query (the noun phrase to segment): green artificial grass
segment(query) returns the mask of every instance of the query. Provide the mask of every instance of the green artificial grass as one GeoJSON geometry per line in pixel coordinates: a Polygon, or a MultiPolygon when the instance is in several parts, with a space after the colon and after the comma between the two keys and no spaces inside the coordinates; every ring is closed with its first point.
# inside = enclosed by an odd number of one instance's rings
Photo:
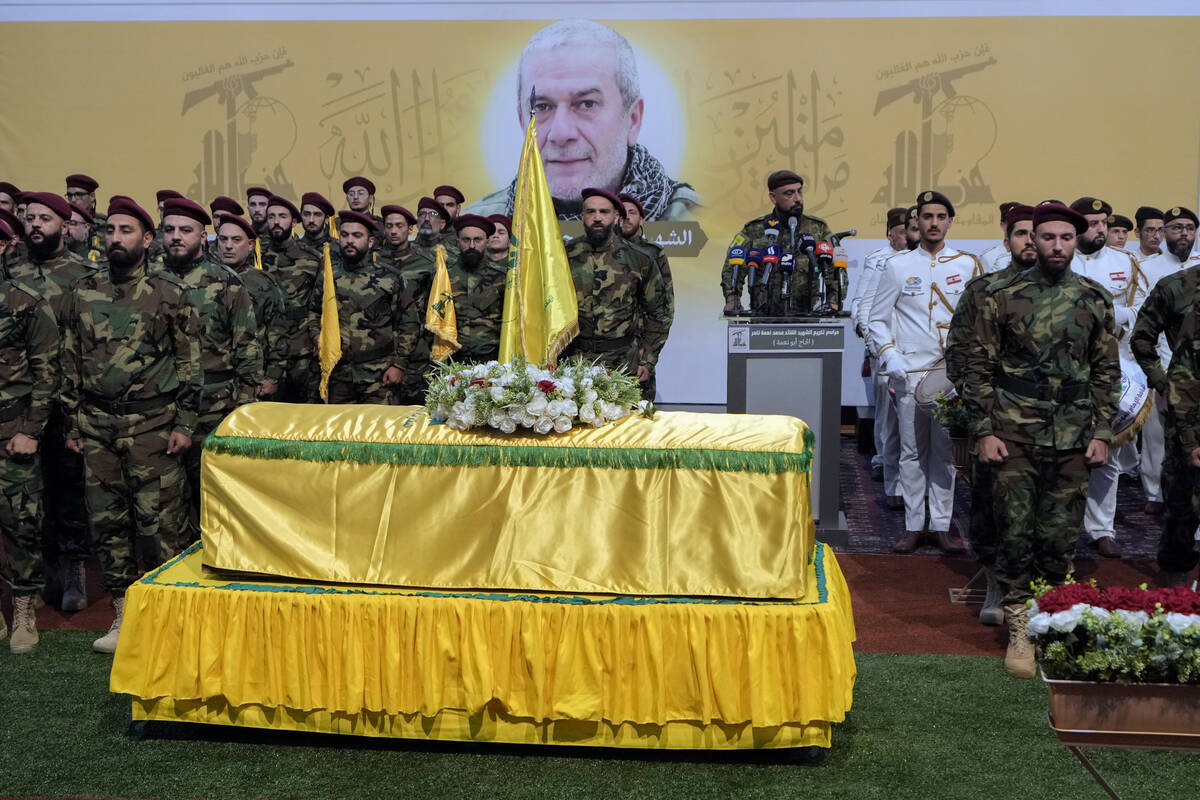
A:
{"type": "MultiPolygon", "coordinates": [[[[107,692],[109,658],[89,652],[95,632],[47,632],[33,655],[17,658],[0,645],[0,796],[229,799],[270,798],[585,798],[666,800],[670,798],[956,798],[1018,800],[1029,798],[1105,798],[1105,794],[1047,728],[1045,691],[1039,680],[1016,681],[1005,675],[999,658],[858,654],[859,676],[853,708],[845,723],[834,727],[833,746],[823,767],[798,766],[781,753],[680,753],[444,744],[263,732],[211,726],[151,725],[144,740],[131,737],[129,699],[107,692]]],[[[1176,753],[1090,749],[1089,756],[1122,797],[1175,799],[1195,796],[1200,782],[1200,756],[1176,753]]]]}

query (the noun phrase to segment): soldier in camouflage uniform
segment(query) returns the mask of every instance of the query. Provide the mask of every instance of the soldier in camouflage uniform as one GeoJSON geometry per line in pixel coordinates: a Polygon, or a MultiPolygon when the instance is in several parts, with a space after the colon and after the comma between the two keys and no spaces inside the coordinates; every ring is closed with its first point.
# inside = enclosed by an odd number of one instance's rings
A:
{"type": "Polygon", "coordinates": [[[260,186],[251,186],[246,189],[246,196],[247,200],[246,207],[247,214],[257,233],[260,244],[265,244],[269,237],[269,228],[267,220],[268,203],[273,194],[270,190],[260,186]]]}
{"type": "Polygon", "coordinates": [[[450,357],[456,362],[484,362],[498,358],[502,315],[508,267],[487,261],[484,252],[487,240],[494,231],[494,225],[488,219],[475,215],[463,215],[455,220],[454,226],[458,233],[458,254],[447,258],[447,268],[453,291],[453,299],[457,323],[457,337],[461,347],[450,357]]]}
{"type": "Polygon", "coordinates": [[[284,402],[305,403],[315,398],[318,374],[310,345],[309,313],[313,292],[320,293],[321,259],[306,251],[292,235],[293,226],[299,218],[299,212],[291,202],[273,195],[268,202],[268,225],[269,239],[262,243],[262,268],[275,280],[287,300],[282,314],[288,351],[283,383],[280,387],[277,399],[284,402]]]}
{"type": "Polygon", "coordinates": [[[95,548],[101,564],[105,588],[113,595],[116,616],[109,631],[92,645],[99,652],[115,652],[123,615],[125,589],[139,577],[139,564],[148,569],[175,555],[185,546],[188,528],[181,454],[190,447],[203,392],[199,318],[186,299],[187,289],[167,270],[149,270],[145,253],[155,233],[151,215],[131,201],[119,200],[108,207],[108,268],[80,279],[66,307],[63,344],[64,402],[75,425],[67,443],[85,458],[87,500],[95,548]]]}
{"type": "MultiPolygon", "coordinates": [[[[750,221],[733,237],[721,274],[721,288],[725,301],[724,313],[730,316],[739,312],[742,292],[748,278],[747,254],[753,249],[765,256],[772,247],[782,261],[772,267],[766,285],[761,282],[765,271],[758,266],[750,291],[751,313],[777,315],[783,313],[784,260],[790,259],[795,268],[790,287],[791,309],[800,313],[808,311],[821,302],[816,296],[817,286],[810,286],[812,279],[807,255],[791,242],[790,216],[797,218],[796,234],[810,234],[817,241],[827,241],[832,233],[824,220],[803,213],[803,178],[790,170],[779,170],[768,176],[767,186],[774,208],[770,213],[750,221]]],[[[832,307],[840,308],[839,284],[836,268],[830,265],[823,275],[827,294],[826,298],[832,307]]]]}
{"type": "Polygon", "coordinates": [[[1070,270],[1076,236],[1089,227],[1083,216],[1058,203],[1038,205],[1033,217],[1038,266],[989,287],[977,319],[975,337],[964,345],[968,348],[964,395],[981,460],[993,465],[998,550],[995,570],[1005,590],[1005,614],[1011,632],[1005,668],[1016,677],[1031,677],[1035,669],[1033,650],[1026,634],[1026,601],[1031,595],[1029,583],[1037,577],[1060,584],[1069,571],[1082,524],[1088,484],[1088,467],[1105,463],[1121,388],[1112,298],[1099,284],[1070,270]]]}
{"type": "MultiPolygon", "coordinates": [[[[61,588],[61,593],[52,590],[50,599],[67,612],[86,609],[85,563],[90,551],[84,495],[83,461],[80,457],[66,448],[66,441],[69,425],[61,404],[55,401],[42,439],[41,465],[45,479],[47,513],[43,521],[47,563],[52,569],[52,587],[61,588]]],[[[68,251],[64,241],[65,225],[76,209],[59,196],[51,193],[30,193],[26,211],[25,225],[29,259],[9,266],[8,273],[12,279],[30,287],[48,302],[56,319],[61,323],[72,288],[77,280],[94,271],[95,265],[68,251]]]]}
{"type": "Polygon", "coordinates": [[[222,263],[220,256],[220,248],[216,233],[221,224],[223,217],[227,215],[240,216],[244,214],[244,209],[235,199],[227,196],[222,195],[214,198],[209,204],[213,226],[214,234],[207,242],[205,249],[205,254],[209,261],[218,264],[222,263]]]}
{"type": "MultiPolygon", "coordinates": [[[[623,193],[618,196],[625,208],[625,216],[619,221],[620,233],[632,246],[651,258],[654,262],[662,280],[671,318],[674,316],[674,292],[669,261],[663,248],[645,237],[643,229],[644,210],[640,201],[632,194],[623,193]]],[[[647,376],[642,382],[642,395],[644,400],[653,401],[656,394],[656,365],[666,340],[664,336],[656,341],[644,341],[639,358],[639,373],[645,368],[647,376]]]]}
{"type": "Polygon", "coordinates": [[[662,275],[653,258],[634,248],[615,230],[625,209],[617,196],[603,189],[587,188],[582,191],[584,236],[570,242],[566,249],[578,300],[579,335],[563,350],[563,357],[579,355],[602,364],[611,369],[622,369],[642,381],[649,376],[649,368],[641,363],[648,345],[665,341],[672,321],[672,306],[662,275]]]}
{"type": "Polygon", "coordinates": [[[448,259],[457,255],[458,249],[457,232],[452,228],[449,212],[432,197],[423,197],[419,200],[417,215],[417,234],[412,245],[417,252],[433,262],[436,248],[439,244],[445,247],[448,259]]]}
{"type": "MultiPolygon", "coordinates": [[[[1163,526],[1157,558],[1166,586],[1188,586],[1191,581],[1190,574],[1200,560],[1195,547],[1195,535],[1200,522],[1200,301],[1200,295],[1192,294],[1193,300],[1175,332],[1177,337],[1168,371],[1168,403],[1165,464],[1162,471],[1165,502],[1163,526]]],[[[1177,277],[1173,275],[1160,281],[1158,287],[1177,277]]],[[[1186,273],[1196,273],[1200,267],[1192,267],[1186,273]]]]}
{"type": "MultiPolygon", "coordinates": [[[[348,209],[367,215],[374,223],[376,232],[383,230],[382,219],[374,213],[376,186],[372,181],[363,176],[354,176],[343,182],[342,188],[346,195],[346,202],[348,209]]],[[[377,247],[379,237],[377,232],[377,247]]]]}
{"type": "MultiPolygon", "coordinates": [[[[332,404],[364,403],[391,404],[395,402],[395,393],[403,381],[409,353],[415,345],[421,326],[412,292],[392,265],[372,258],[374,221],[368,215],[352,211],[343,211],[339,213],[340,253],[333,261],[334,288],[337,301],[342,356],[331,373],[328,388],[328,401],[332,404]]],[[[318,290],[313,296],[310,318],[310,339],[314,352],[319,341],[323,292],[318,290]]]]}
{"type": "Polygon", "coordinates": [[[66,225],[65,232],[65,240],[67,249],[75,255],[96,264],[101,259],[102,249],[93,246],[93,236],[94,220],[87,211],[72,206],[71,213],[71,218],[66,225]]]}
{"type": "MultiPolygon", "coordinates": [[[[58,327],[48,302],[28,288],[7,280],[0,283],[0,440],[6,445],[0,457],[0,533],[5,555],[0,570],[14,597],[13,631],[10,650],[17,654],[31,651],[38,641],[35,620],[34,596],[44,588],[41,524],[41,500],[42,478],[37,448],[60,384],[58,327]]],[[[0,221],[0,256],[13,233],[6,223],[0,221]]],[[[8,630],[0,617],[0,639],[8,630]]]]}
{"type": "Polygon", "coordinates": [[[254,267],[254,244],[257,234],[252,224],[241,216],[225,215],[220,223],[217,240],[221,263],[238,275],[250,296],[256,325],[255,337],[263,357],[263,369],[264,377],[257,390],[258,397],[265,400],[273,400],[283,379],[288,357],[288,343],[283,312],[287,301],[273,278],[265,271],[254,267]]]}
{"type": "Polygon", "coordinates": [[[257,329],[250,297],[238,276],[221,264],[211,262],[204,256],[205,228],[212,220],[200,205],[185,199],[171,199],[164,203],[163,232],[166,248],[163,267],[186,288],[186,300],[195,309],[200,321],[200,340],[204,389],[197,420],[192,432],[192,445],[184,454],[184,467],[188,482],[188,497],[193,538],[199,535],[201,455],[204,439],[226,415],[240,405],[254,401],[263,376],[263,357],[256,335],[257,329]]]}
{"type": "Polygon", "coordinates": [[[452,185],[440,185],[433,190],[432,195],[435,201],[439,203],[446,210],[448,217],[446,227],[442,230],[441,243],[447,247],[448,251],[452,251],[458,247],[458,239],[457,232],[453,227],[453,222],[461,214],[465,199],[465,195],[456,187],[452,185]]]}
{"type": "Polygon", "coordinates": [[[28,260],[28,247],[24,237],[25,229],[23,219],[19,218],[16,213],[0,208],[0,219],[15,235],[8,241],[3,255],[0,259],[0,264],[6,269],[11,265],[28,260]]]}
{"type": "MultiPolygon", "coordinates": [[[[1007,248],[1003,248],[1010,262],[997,271],[974,278],[967,283],[954,311],[946,341],[945,360],[947,377],[961,396],[965,390],[966,356],[974,347],[980,307],[990,289],[1037,264],[1037,253],[1032,236],[1033,207],[1021,204],[1009,205],[1005,216],[1007,248]]],[[[993,569],[998,545],[994,521],[993,479],[995,467],[976,458],[972,461],[970,535],[972,550],[987,576],[987,591],[978,619],[985,625],[1003,625],[1003,589],[993,569]]],[[[972,452],[978,454],[973,445],[972,452]]]]}
{"type": "Polygon", "coordinates": [[[339,246],[338,240],[331,235],[330,224],[335,212],[332,204],[322,195],[316,192],[308,192],[303,194],[300,205],[302,233],[298,240],[302,248],[319,260],[323,258],[324,248],[327,243],[331,245],[331,252],[336,253],[339,246]]]}
{"type": "Polygon", "coordinates": [[[157,265],[163,262],[166,250],[162,224],[164,203],[173,199],[184,199],[183,195],[177,191],[169,189],[161,189],[156,192],[156,197],[159,221],[155,231],[155,238],[147,252],[149,261],[157,265]]]}
{"type": "MultiPolygon", "coordinates": [[[[21,190],[10,182],[4,181],[0,181],[0,211],[4,211],[10,214],[15,213],[16,201],[17,196],[21,194],[21,190]]],[[[13,236],[20,235],[13,229],[13,236]]]]}
{"type": "Polygon", "coordinates": [[[88,216],[90,228],[86,237],[87,248],[81,251],[76,249],[77,254],[87,257],[90,250],[102,254],[105,248],[106,222],[106,215],[96,211],[96,191],[99,185],[95,179],[85,174],[73,174],[66,177],[65,199],[88,216]]]}
{"type": "MultiPolygon", "coordinates": [[[[413,293],[418,313],[423,319],[436,264],[424,251],[420,252],[409,242],[410,231],[417,222],[417,217],[402,205],[386,205],[380,210],[384,223],[384,240],[378,251],[379,261],[390,265],[399,272],[400,276],[413,293]]],[[[409,354],[403,382],[398,391],[398,402],[402,404],[423,404],[427,384],[425,376],[431,365],[432,333],[422,325],[413,349],[409,354]]]]}

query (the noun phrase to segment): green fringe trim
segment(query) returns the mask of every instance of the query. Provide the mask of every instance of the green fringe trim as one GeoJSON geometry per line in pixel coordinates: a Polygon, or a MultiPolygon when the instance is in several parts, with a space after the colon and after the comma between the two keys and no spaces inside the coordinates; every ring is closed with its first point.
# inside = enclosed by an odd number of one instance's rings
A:
{"type": "Polygon", "coordinates": [[[326,463],[345,462],[376,465],[433,466],[477,466],[636,469],[682,469],[769,474],[810,471],[813,456],[811,436],[806,435],[804,453],[695,449],[599,448],[505,445],[439,445],[395,443],[327,441],[294,441],[250,437],[218,436],[213,432],[204,441],[204,449],[210,453],[273,460],[296,460],[326,463]]]}

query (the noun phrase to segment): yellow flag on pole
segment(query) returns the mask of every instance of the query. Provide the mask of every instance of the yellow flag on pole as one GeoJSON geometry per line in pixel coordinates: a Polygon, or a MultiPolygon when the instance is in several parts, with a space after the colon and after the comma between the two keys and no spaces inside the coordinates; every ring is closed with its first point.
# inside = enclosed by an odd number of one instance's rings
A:
{"type": "Polygon", "coordinates": [[[425,327],[435,335],[431,354],[433,361],[442,362],[461,347],[457,337],[457,321],[453,298],[453,289],[449,277],[444,246],[438,245],[436,249],[436,268],[427,306],[425,327]]]}
{"type": "Polygon", "coordinates": [[[330,245],[327,241],[323,250],[323,289],[321,318],[318,344],[321,373],[319,388],[319,394],[322,400],[328,402],[328,384],[331,373],[342,356],[340,326],[332,265],[330,253],[330,245]]]}
{"type": "Polygon", "coordinates": [[[522,356],[531,364],[549,365],[578,333],[578,309],[575,289],[556,214],[537,143],[535,117],[531,114],[519,166],[512,219],[513,223],[512,235],[516,250],[516,266],[509,270],[501,327],[499,361],[506,362],[522,356]]]}
{"type": "Polygon", "coordinates": [[[262,266],[261,245],[260,240],[257,236],[255,239],[254,264],[255,268],[262,271],[262,266]]]}

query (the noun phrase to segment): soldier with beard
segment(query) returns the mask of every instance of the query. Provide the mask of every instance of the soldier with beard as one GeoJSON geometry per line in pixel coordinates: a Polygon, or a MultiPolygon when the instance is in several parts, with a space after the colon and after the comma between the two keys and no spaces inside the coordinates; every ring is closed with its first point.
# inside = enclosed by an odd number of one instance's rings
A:
{"type": "Polygon", "coordinates": [[[203,392],[199,318],[185,297],[186,289],[169,270],[149,270],[146,253],[155,233],[151,215],[130,200],[120,200],[109,205],[107,233],[108,267],[80,278],[68,302],[63,325],[64,400],[69,419],[75,422],[67,444],[85,459],[87,500],[94,543],[102,568],[105,588],[112,594],[116,615],[110,630],[92,645],[97,652],[115,653],[123,618],[124,592],[139,577],[139,560],[145,569],[163,563],[184,548],[188,529],[181,455],[189,448],[203,392]]]}
{"type": "MultiPolygon", "coordinates": [[[[20,189],[10,182],[2,181],[0,184],[0,211],[5,211],[11,213],[15,213],[16,201],[17,196],[21,194],[20,189]]],[[[14,235],[19,235],[14,231],[14,235]]]]}
{"type": "Polygon", "coordinates": [[[500,265],[485,258],[486,241],[494,232],[494,224],[484,217],[473,215],[463,215],[454,220],[454,227],[458,234],[458,255],[448,259],[447,266],[452,289],[460,349],[451,356],[455,361],[484,362],[498,358],[502,314],[507,275],[507,264],[500,265]]]}
{"type": "Polygon", "coordinates": [[[106,221],[105,215],[96,211],[96,191],[99,185],[95,179],[85,174],[72,174],[65,178],[66,190],[64,196],[66,200],[86,214],[91,221],[91,227],[86,238],[89,249],[100,252],[104,251],[104,229],[106,221]]]}
{"type": "Polygon", "coordinates": [[[192,436],[192,446],[184,454],[184,465],[189,487],[188,495],[194,537],[199,533],[201,451],[204,439],[227,414],[242,404],[253,402],[263,378],[263,357],[256,335],[257,328],[249,294],[232,270],[204,258],[205,227],[212,222],[206,210],[187,199],[169,199],[164,203],[163,232],[165,245],[164,266],[186,289],[185,298],[196,311],[200,321],[200,343],[203,374],[203,394],[192,436]]]}
{"type": "Polygon", "coordinates": [[[148,259],[152,262],[159,263],[163,261],[166,249],[163,235],[162,224],[164,204],[168,200],[185,198],[182,194],[177,191],[169,189],[161,189],[156,192],[157,207],[159,218],[159,222],[155,234],[155,238],[151,246],[148,250],[148,259]]]}
{"type": "MultiPolygon", "coordinates": [[[[669,261],[663,248],[647,239],[643,232],[644,209],[641,202],[632,194],[624,193],[617,196],[622,202],[625,213],[619,220],[620,234],[635,248],[651,259],[659,273],[672,320],[674,315],[674,291],[669,261]]],[[[643,398],[652,402],[656,393],[656,365],[666,341],[665,336],[660,340],[643,339],[639,359],[639,372],[644,366],[648,375],[641,385],[643,398]]]]}
{"type": "Polygon", "coordinates": [[[217,242],[221,264],[238,275],[250,296],[256,328],[255,337],[263,357],[264,378],[257,388],[257,396],[263,399],[273,399],[283,378],[287,362],[288,348],[283,313],[287,301],[272,276],[254,266],[254,245],[257,235],[252,224],[242,217],[228,214],[223,216],[217,228],[217,242]]]}
{"type": "Polygon", "coordinates": [[[457,236],[454,237],[453,245],[447,244],[444,232],[451,224],[451,218],[448,211],[432,197],[423,197],[418,201],[417,222],[417,235],[413,244],[418,253],[433,261],[436,245],[441,244],[446,247],[447,258],[451,258],[458,250],[457,236]]]}
{"type": "Polygon", "coordinates": [[[28,248],[24,238],[25,231],[23,217],[19,217],[13,212],[0,208],[0,221],[4,222],[8,228],[14,235],[8,242],[3,255],[0,259],[0,264],[6,269],[11,265],[28,260],[28,248]]]}
{"type": "Polygon", "coordinates": [[[309,309],[315,286],[319,295],[319,278],[322,268],[320,259],[302,247],[292,235],[293,226],[301,216],[291,201],[272,195],[267,202],[267,226],[269,238],[262,248],[262,267],[275,281],[284,294],[287,302],[282,314],[287,344],[287,361],[277,399],[284,402],[307,403],[313,398],[317,376],[309,345],[309,309]]]}
{"type": "MultiPolygon", "coordinates": [[[[368,403],[393,404],[395,391],[403,384],[409,354],[415,346],[421,327],[413,292],[390,263],[373,259],[370,254],[374,243],[374,220],[366,214],[346,210],[339,212],[340,254],[333,262],[334,285],[340,329],[341,357],[330,375],[327,401],[332,404],[368,403]]],[[[315,353],[320,339],[323,292],[314,292],[310,310],[310,343],[315,353]]]]}
{"type": "Polygon", "coordinates": [[[246,207],[251,222],[257,231],[260,242],[268,238],[267,210],[269,201],[273,194],[270,190],[260,186],[253,186],[246,189],[247,202],[246,207]]]}
{"type": "MultiPolygon", "coordinates": [[[[991,288],[1037,265],[1037,252],[1033,239],[1033,207],[1021,204],[1012,204],[1006,212],[1007,229],[1004,247],[1008,262],[995,258],[992,263],[1002,265],[998,270],[972,279],[967,283],[955,309],[947,335],[945,360],[947,377],[960,395],[965,391],[966,354],[977,347],[976,334],[980,306],[985,300],[991,288]]],[[[996,535],[992,490],[994,466],[976,459],[972,461],[970,537],[973,551],[987,577],[986,595],[979,614],[980,623],[988,625],[1000,625],[1004,623],[1003,602],[1004,591],[994,571],[998,543],[996,535]]]]}
{"type": "MultiPolygon", "coordinates": [[[[409,235],[418,218],[406,208],[398,205],[387,205],[380,209],[384,222],[384,242],[378,249],[380,263],[387,263],[398,271],[402,279],[414,294],[414,301],[419,313],[424,314],[436,263],[423,251],[410,244],[409,235]]],[[[422,326],[412,351],[408,355],[408,362],[403,383],[397,392],[400,404],[420,404],[424,402],[425,374],[429,368],[433,334],[422,326]]]]}
{"type": "Polygon", "coordinates": [[[585,236],[573,240],[565,247],[578,299],[579,334],[563,351],[564,356],[580,355],[589,360],[595,360],[611,369],[622,369],[642,383],[650,377],[650,367],[642,363],[642,352],[658,342],[665,341],[672,322],[672,305],[662,274],[651,257],[636,249],[616,232],[619,219],[624,215],[624,206],[616,195],[599,188],[583,189],[582,214],[585,236]]]}
{"type": "MultiPolygon", "coordinates": [[[[46,514],[44,524],[49,562],[62,573],[62,595],[57,600],[64,611],[78,611],[86,608],[85,563],[90,551],[84,495],[83,461],[65,447],[69,424],[61,403],[54,402],[43,438],[41,466],[46,482],[46,514]]],[[[8,267],[12,279],[30,287],[47,301],[60,325],[75,281],[94,271],[95,264],[68,251],[64,238],[65,226],[75,208],[60,196],[50,193],[28,193],[25,228],[29,251],[29,260],[8,267]]]]}
{"type": "Polygon", "coordinates": [[[452,228],[453,222],[460,214],[466,197],[457,187],[450,185],[440,185],[433,190],[432,195],[435,200],[445,208],[448,214],[447,227],[443,230],[442,242],[448,249],[457,248],[457,234],[452,228]]]}
{"type": "MultiPolygon", "coordinates": [[[[795,311],[811,311],[814,286],[810,286],[809,268],[804,266],[808,257],[801,253],[798,242],[792,243],[790,219],[796,219],[795,234],[809,234],[817,241],[828,240],[832,233],[824,220],[804,213],[803,199],[804,179],[791,170],[780,170],[769,174],[767,181],[769,196],[774,206],[771,212],[748,222],[732,240],[721,276],[721,288],[726,301],[723,313],[729,315],[739,312],[742,292],[748,278],[745,269],[739,270],[735,280],[734,269],[736,258],[732,253],[738,250],[759,250],[765,255],[770,247],[780,257],[787,255],[797,261],[791,288],[795,311]]],[[[754,276],[754,284],[750,288],[751,313],[777,315],[784,311],[782,295],[783,273],[776,264],[763,283],[764,269],[754,276]]],[[[839,285],[835,268],[831,264],[823,276],[827,288],[833,292],[828,298],[832,307],[839,308],[841,298],[836,296],[836,289],[839,285]]]]}
{"type": "MultiPolygon", "coordinates": [[[[58,327],[47,302],[29,288],[7,280],[0,284],[0,406],[0,441],[4,441],[4,452],[0,460],[0,531],[5,557],[0,564],[0,572],[13,594],[13,630],[9,649],[16,654],[29,653],[38,643],[34,605],[35,595],[45,587],[41,510],[42,473],[39,462],[39,442],[60,385],[58,327]]],[[[0,221],[0,257],[4,252],[14,232],[0,221]]],[[[0,640],[9,632],[0,618],[0,640]]]]}
{"type": "Polygon", "coordinates": [[[333,205],[322,195],[316,192],[307,192],[302,195],[300,208],[303,233],[299,240],[300,246],[318,259],[323,259],[324,246],[328,242],[331,246],[331,252],[336,252],[339,242],[331,237],[329,222],[334,214],[333,205]]]}
{"type": "Polygon", "coordinates": [[[98,262],[101,256],[100,251],[92,246],[92,231],[94,227],[94,220],[88,212],[77,207],[72,207],[71,219],[67,223],[65,229],[65,241],[68,250],[75,255],[92,262],[98,262]]]}

